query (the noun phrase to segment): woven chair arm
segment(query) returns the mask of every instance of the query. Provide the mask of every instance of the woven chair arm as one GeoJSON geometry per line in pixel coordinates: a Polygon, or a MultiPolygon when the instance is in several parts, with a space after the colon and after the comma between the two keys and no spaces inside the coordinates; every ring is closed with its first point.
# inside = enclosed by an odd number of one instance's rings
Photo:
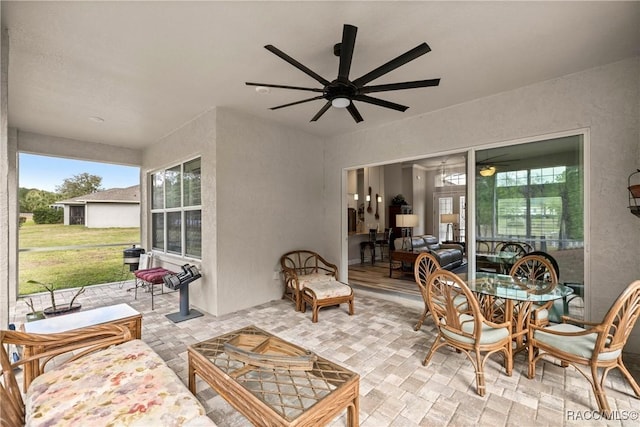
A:
{"type": "Polygon", "coordinates": [[[564,332],[560,331],[552,330],[547,327],[542,326],[538,326],[530,322],[529,327],[529,333],[533,337],[533,333],[537,330],[550,334],[561,336],[581,336],[593,334],[601,334],[605,331],[601,324],[598,324],[591,328],[587,328],[583,331],[569,332],[564,332]]]}
{"type": "Polygon", "coordinates": [[[1,331],[0,339],[2,344],[10,344],[31,346],[39,349],[37,354],[23,357],[19,361],[12,363],[12,368],[38,359],[43,366],[55,356],[84,349],[65,361],[71,361],[98,350],[125,342],[131,339],[131,333],[129,329],[120,325],[106,324],[83,328],[67,332],[47,334],[37,334],[15,331],[1,331]]]}
{"type": "Polygon", "coordinates": [[[510,331],[512,322],[508,320],[502,323],[496,323],[484,318],[483,323],[493,328],[499,329],[500,328],[508,328],[510,331]]]}
{"type": "Polygon", "coordinates": [[[586,321],[581,319],[573,318],[572,317],[563,315],[561,318],[563,323],[569,323],[574,324],[580,326],[580,325],[597,326],[601,324],[600,322],[592,322],[586,321]]]}

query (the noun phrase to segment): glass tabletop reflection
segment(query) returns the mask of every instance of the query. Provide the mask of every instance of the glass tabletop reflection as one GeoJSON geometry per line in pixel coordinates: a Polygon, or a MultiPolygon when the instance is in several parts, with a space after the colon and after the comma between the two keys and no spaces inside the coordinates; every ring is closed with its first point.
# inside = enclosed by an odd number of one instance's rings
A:
{"type": "Polygon", "coordinates": [[[573,289],[567,286],[560,284],[555,284],[543,281],[515,278],[509,275],[503,274],[483,272],[467,273],[461,276],[473,292],[520,301],[543,302],[549,301],[565,297],[573,293],[573,289]]]}

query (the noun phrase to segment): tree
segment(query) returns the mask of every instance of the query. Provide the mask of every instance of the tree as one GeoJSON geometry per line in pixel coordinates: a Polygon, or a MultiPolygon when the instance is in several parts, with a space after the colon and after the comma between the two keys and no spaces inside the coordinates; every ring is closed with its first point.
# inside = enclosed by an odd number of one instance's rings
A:
{"type": "Polygon", "coordinates": [[[44,190],[30,189],[26,193],[22,192],[20,194],[20,212],[33,212],[38,209],[42,209],[47,208],[56,201],[60,197],[55,193],[49,192],[44,190]]]}
{"type": "Polygon", "coordinates": [[[65,179],[61,185],[56,187],[56,192],[61,195],[63,199],[68,199],[93,193],[102,190],[101,185],[102,177],[90,174],[85,172],[74,176],[70,178],[65,179]]]}

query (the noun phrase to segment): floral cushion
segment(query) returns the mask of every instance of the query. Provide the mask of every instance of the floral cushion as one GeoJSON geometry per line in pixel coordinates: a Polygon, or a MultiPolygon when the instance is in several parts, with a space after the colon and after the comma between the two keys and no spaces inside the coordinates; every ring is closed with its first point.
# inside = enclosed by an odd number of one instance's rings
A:
{"type": "Polygon", "coordinates": [[[323,299],[332,298],[351,295],[352,291],[351,287],[341,282],[334,280],[330,280],[323,282],[316,282],[307,284],[304,292],[311,291],[311,296],[315,295],[316,299],[323,299]]]}
{"type": "Polygon", "coordinates": [[[301,290],[313,283],[322,283],[330,281],[335,278],[332,275],[323,273],[311,273],[313,274],[301,275],[298,276],[298,283],[301,290]]]}
{"type": "Polygon", "coordinates": [[[204,409],[195,396],[191,394],[179,378],[149,346],[140,340],[133,340],[86,356],[74,361],[63,364],[37,377],[28,389],[25,401],[27,426],[210,426],[215,424],[207,417],[204,409]]]}

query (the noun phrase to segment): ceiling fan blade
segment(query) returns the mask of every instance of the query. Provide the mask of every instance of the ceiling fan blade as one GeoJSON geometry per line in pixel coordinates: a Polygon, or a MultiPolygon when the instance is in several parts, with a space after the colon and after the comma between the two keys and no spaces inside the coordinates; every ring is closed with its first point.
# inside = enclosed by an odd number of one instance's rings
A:
{"type": "Polygon", "coordinates": [[[316,114],[310,121],[310,122],[314,122],[318,120],[331,106],[331,101],[328,101],[316,114]]]}
{"type": "Polygon", "coordinates": [[[318,97],[314,97],[286,104],[270,108],[271,110],[275,110],[295,105],[312,101],[322,99],[324,99],[324,96],[316,96],[318,97]]]}
{"type": "Polygon", "coordinates": [[[404,112],[410,107],[399,104],[384,100],[363,95],[357,95],[352,99],[364,102],[391,109],[404,112]]]}
{"type": "Polygon", "coordinates": [[[352,82],[355,86],[360,88],[369,82],[413,60],[429,52],[431,49],[425,42],[377,68],[352,82]]]}
{"type": "Polygon", "coordinates": [[[364,120],[363,119],[359,112],[353,103],[349,103],[351,104],[346,108],[349,112],[353,118],[356,123],[362,122],[364,120]]]}
{"type": "Polygon", "coordinates": [[[325,86],[331,83],[313,71],[289,56],[272,45],[266,45],[265,48],[279,57],[313,78],[325,86]]]}
{"type": "Polygon", "coordinates": [[[269,87],[276,88],[289,89],[300,90],[316,92],[323,92],[323,89],[315,88],[310,88],[294,86],[282,85],[270,84],[258,83],[250,82],[246,82],[245,84],[250,86],[254,86],[269,87]]]}
{"type": "Polygon", "coordinates": [[[343,30],[342,40],[340,48],[340,57],[338,78],[342,80],[348,80],[348,78],[351,66],[357,30],[357,27],[345,24],[343,30]]]}
{"type": "Polygon", "coordinates": [[[366,86],[358,90],[361,93],[367,93],[388,91],[408,89],[438,86],[441,79],[431,79],[429,80],[423,80],[397,83],[381,85],[371,86],[366,86]]]}

